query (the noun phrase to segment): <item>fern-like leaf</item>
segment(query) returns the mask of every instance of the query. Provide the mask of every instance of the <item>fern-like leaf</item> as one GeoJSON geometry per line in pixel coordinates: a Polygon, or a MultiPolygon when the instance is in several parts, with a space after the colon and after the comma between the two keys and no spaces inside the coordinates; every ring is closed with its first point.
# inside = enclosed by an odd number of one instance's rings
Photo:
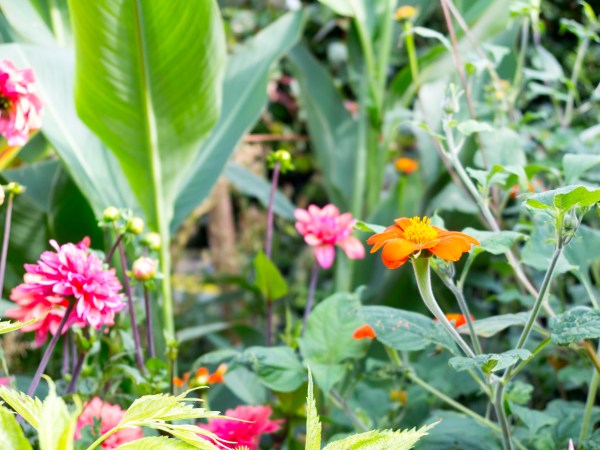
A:
{"type": "Polygon", "coordinates": [[[306,435],[306,450],[320,450],[321,442],[321,425],[318,414],[314,397],[312,374],[309,367],[308,378],[307,414],[306,435]]]}
{"type": "Polygon", "coordinates": [[[379,450],[383,449],[406,450],[412,449],[419,440],[437,423],[434,423],[418,429],[414,429],[401,431],[385,430],[376,430],[350,436],[344,439],[333,442],[327,445],[323,450],[379,450]]]}
{"type": "Polygon", "coordinates": [[[46,313],[39,317],[35,317],[25,322],[17,321],[10,321],[6,320],[4,321],[0,320],[0,335],[15,331],[32,324],[42,319],[50,312],[50,308],[46,313]]]}
{"type": "Polygon", "coordinates": [[[41,400],[27,396],[25,393],[0,385],[0,397],[31,425],[37,430],[39,426],[39,419],[43,406],[41,400]]]}
{"type": "Polygon", "coordinates": [[[149,437],[126,443],[118,447],[117,450],[190,450],[198,448],[184,442],[166,437],[149,437]]]}

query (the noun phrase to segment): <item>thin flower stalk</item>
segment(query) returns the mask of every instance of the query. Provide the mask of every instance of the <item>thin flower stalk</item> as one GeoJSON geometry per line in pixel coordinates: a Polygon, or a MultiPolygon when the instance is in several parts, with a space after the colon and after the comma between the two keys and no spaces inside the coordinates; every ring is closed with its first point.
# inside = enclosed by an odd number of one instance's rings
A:
{"type": "Polygon", "coordinates": [[[277,189],[281,165],[279,161],[274,164],[272,175],[271,188],[269,196],[269,200],[267,214],[267,226],[265,244],[265,253],[268,258],[271,259],[272,253],[272,237],[273,233],[274,211],[275,196],[277,189]]]}
{"type": "Polygon", "coordinates": [[[84,363],[87,352],[81,351],[78,355],[76,362],[73,369],[73,373],[66,392],[68,394],[74,393],[76,390],[77,384],[80,377],[82,368],[84,363]]]}
{"type": "Polygon", "coordinates": [[[153,324],[151,308],[150,301],[150,293],[148,288],[144,285],[144,301],[146,317],[146,328],[148,345],[148,349],[150,358],[155,358],[156,354],[153,335],[154,333],[153,328],[153,324]]]}
{"type": "Polygon", "coordinates": [[[6,210],[3,241],[2,248],[2,252],[0,258],[0,293],[2,293],[4,288],[4,282],[6,267],[7,255],[9,243],[12,215],[14,194],[11,192],[9,192],[7,201],[6,210]]]}
{"type": "Polygon", "coordinates": [[[144,361],[137,324],[132,291],[129,279],[127,273],[127,262],[123,243],[120,240],[118,247],[123,274],[124,287],[128,301],[128,307],[130,315],[135,348],[135,355],[138,368],[142,374],[145,374],[144,361]]]}
{"type": "Polygon", "coordinates": [[[318,280],[319,264],[315,261],[312,268],[308,294],[303,318],[303,329],[302,334],[306,329],[308,320],[313,307],[315,293],[318,280]]]}
{"type": "Polygon", "coordinates": [[[74,309],[76,303],[75,301],[71,301],[68,306],[60,323],[56,332],[52,337],[45,351],[27,392],[30,397],[34,395],[54,349],[70,316],[74,309]]]}

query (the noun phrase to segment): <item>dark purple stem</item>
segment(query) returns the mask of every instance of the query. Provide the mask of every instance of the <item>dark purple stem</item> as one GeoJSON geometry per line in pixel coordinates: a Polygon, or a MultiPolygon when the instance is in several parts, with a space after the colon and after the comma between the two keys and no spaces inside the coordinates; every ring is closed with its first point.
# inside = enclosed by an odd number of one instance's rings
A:
{"type": "MultiPolygon", "coordinates": [[[[265,245],[265,253],[268,258],[271,259],[272,251],[272,236],[273,232],[274,210],[275,195],[277,190],[280,168],[280,162],[276,162],[273,169],[272,180],[267,213],[267,227],[265,245]]],[[[273,320],[273,307],[271,299],[266,299],[266,333],[267,345],[270,346],[273,344],[272,328],[273,320]]]]}
{"type": "Polygon", "coordinates": [[[109,251],[106,255],[105,259],[105,263],[109,264],[118,246],[120,245],[123,238],[124,234],[119,234],[116,239],[109,251]]]}
{"type": "Polygon", "coordinates": [[[1,257],[0,262],[0,294],[3,292],[7,255],[10,234],[12,213],[13,205],[13,200],[14,194],[9,193],[7,203],[5,223],[1,257]]]}
{"type": "Polygon", "coordinates": [[[271,189],[269,197],[268,209],[267,224],[266,238],[265,247],[265,252],[266,256],[270,259],[272,254],[272,242],[273,226],[274,210],[275,194],[277,190],[279,176],[280,170],[280,164],[281,163],[277,162],[274,167],[272,175],[272,180],[271,189]]]}
{"type": "Polygon", "coordinates": [[[48,363],[51,355],[61,335],[65,325],[75,306],[75,302],[72,301],[67,308],[55,334],[53,336],[45,351],[27,392],[27,395],[31,397],[35,393],[45,369],[46,369],[48,363]]]}
{"type": "Polygon", "coordinates": [[[318,280],[319,266],[317,261],[315,261],[312,270],[307,300],[305,308],[304,315],[302,335],[306,329],[309,316],[311,312],[313,305],[314,297],[318,280]]]}
{"type": "Polygon", "coordinates": [[[152,315],[150,305],[150,294],[148,288],[144,285],[144,298],[146,313],[146,329],[147,333],[148,349],[150,357],[152,358],[156,357],[155,350],[153,335],[153,326],[152,315]]]}
{"type": "Polygon", "coordinates": [[[62,364],[61,373],[63,377],[69,372],[70,360],[70,335],[68,332],[63,335],[62,358],[62,364]]]}
{"type": "Polygon", "coordinates": [[[80,376],[82,368],[87,352],[81,352],[78,356],[76,364],[73,371],[72,378],[68,386],[66,393],[70,394],[75,392],[78,380],[80,376]]]}
{"type": "Polygon", "coordinates": [[[124,285],[126,294],[128,301],[128,306],[130,314],[133,335],[135,347],[136,358],[136,362],[141,373],[145,376],[145,370],[142,351],[140,341],[139,332],[137,326],[131,286],[127,272],[128,269],[124,247],[121,240],[119,241],[118,246],[120,257],[123,274],[124,285]]]}

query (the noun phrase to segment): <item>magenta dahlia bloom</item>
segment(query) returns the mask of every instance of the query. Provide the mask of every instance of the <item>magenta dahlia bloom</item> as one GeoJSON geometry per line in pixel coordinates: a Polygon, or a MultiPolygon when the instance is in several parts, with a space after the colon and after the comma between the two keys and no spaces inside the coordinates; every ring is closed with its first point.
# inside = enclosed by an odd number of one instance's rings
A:
{"type": "Polygon", "coordinates": [[[321,209],[315,205],[310,205],[307,210],[297,208],[294,213],[296,219],[295,228],[303,236],[306,243],[314,248],[316,260],[323,269],[327,269],[332,266],[335,256],[335,246],[339,245],[350,259],[364,259],[365,251],[363,245],[359,240],[351,235],[353,225],[355,221],[350,213],[340,214],[339,209],[330,203],[321,209]]]}
{"type": "Polygon", "coordinates": [[[274,420],[269,420],[272,414],[272,410],[270,406],[247,406],[241,405],[233,409],[229,409],[225,412],[225,416],[236,419],[240,419],[244,421],[215,418],[208,419],[208,425],[199,424],[200,427],[212,432],[221,439],[227,442],[227,446],[217,442],[215,444],[224,448],[231,448],[236,449],[242,447],[246,447],[250,450],[258,450],[261,436],[264,434],[270,434],[279,430],[283,421],[282,419],[274,420]]]}
{"type": "Polygon", "coordinates": [[[42,107],[42,103],[36,92],[35,77],[32,69],[17,69],[12,61],[3,59],[0,63],[0,134],[5,136],[9,146],[22,146],[28,141],[30,132],[41,128],[40,114],[42,107]]]}
{"type": "MultiPolygon", "coordinates": [[[[82,413],[78,418],[75,435],[76,440],[81,438],[81,430],[85,427],[89,427],[93,437],[97,438],[106,433],[118,425],[126,413],[117,405],[113,405],[102,401],[99,397],[94,397],[85,405],[82,413]]],[[[113,434],[102,443],[100,447],[105,450],[111,449],[115,449],[124,444],[130,442],[144,438],[141,427],[133,427],[121,430],[113,434]]]]}
{"type": "Polygon", "coordinates": [[[103,266],[103,262],[94,254],[88,252],[89,239],[87,238],[77,245],[70,243],[60,246],[52,239],[49,244],[57,251],[44,251],[37,264],[25,264],[26,272],[24,283],[13,289],[10,298],[18,304],[19,308],[7,311],[7,316],[22,320],[40,316],[51,307],[54,307],[44,320],[23,329],[25,331],[36,329],[36,342],[44,342],[49,331],[54,334],[69,302],[76,301],[72,316],[66,324],[90,325],[98,329],[104,325],[113,325],[115,313],[121,310],[125,305],[122,301],[123,295],[119,293],[122,288],[114,269],[106,270],[103,266]]]}

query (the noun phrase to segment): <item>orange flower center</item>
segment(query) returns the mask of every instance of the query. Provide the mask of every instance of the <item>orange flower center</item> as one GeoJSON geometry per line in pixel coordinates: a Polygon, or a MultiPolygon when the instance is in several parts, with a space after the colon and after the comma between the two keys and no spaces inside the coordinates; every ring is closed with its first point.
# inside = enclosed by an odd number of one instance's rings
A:
{"type": "Polygon", "coordinates": [[[410,221],[410,225],[403,230],[403,238],[417,244],[423,244],[431,241],[437,238],[438,234],[437,230],[430,225],[430,219],[426,216],[422,218],[416,216],[408,220],[410,221]]]}

